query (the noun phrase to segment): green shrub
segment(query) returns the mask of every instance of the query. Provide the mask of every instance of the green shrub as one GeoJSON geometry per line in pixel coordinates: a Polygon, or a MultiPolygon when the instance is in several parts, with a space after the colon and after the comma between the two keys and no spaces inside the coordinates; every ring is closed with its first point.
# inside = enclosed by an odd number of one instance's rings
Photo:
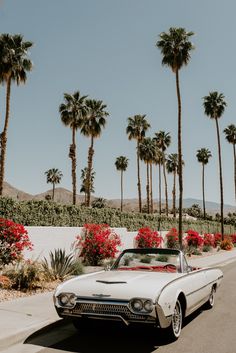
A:
{"type": "Polygon", "coordinates": [[[207,252],[211,251],[212,247],[209,245],[203,245],[202,250],[203,252],[207,252]]]}
{"type": "Polygon", "coordinates": [[[157,261],[164,262],[168,262],[168,256],[164,255],[159,255],[156,259],[157,261]]]}
{"type": "Polygon", "coordinates": [[[151,257],[147,255],[140,260],[141,263],[145,263],[150,264],[151,263],[152,257],[151,257]]]}
{"type": "MultiPolygon", "coordinates": [[[[35,200],[25,201],[18,201],[8,198],[2,197],[0,200],[0,217],[6,218],[26,226],[71,226],[82,227],[86,223],[108,224],[112,227],[124,227],[131,231],[136,231],[141,228],[146,227],[157,230],[168,230],[172,228],[178,228],[178,219],[169,219],[162,215],[161,217],[156,214],[152,215],[128,212],[121,212],[117,209],[107,208],[92,208],[82,207],[78,205],[67,205],[45,200],[39,201],[35,200]]],[[[220,223],[215,221],[202,221],[204,220],[191,221],[183,219],[183,232],[189,229],[193,229],[201,234],[208,233],[215,233],[220,232],[220,223]]],[[[225,226],[225,234],[232,234],[236,232],[236,224],[235,222],[225,226]]]]}
{"type": "Polygon", "coordinates": [[[66,255],[65,250],[59,249],[55,249],[54,252],[50,251],[49,256],[49,262],[45,257],[42,263],[43,271],[46,278],[50,280],[58,280],[62,281],[68,277],[74,275],[78,275],[82,273],[83,273],[83,267],[80,261],[75,257],[73,253],[67,254],[66,255]]]}

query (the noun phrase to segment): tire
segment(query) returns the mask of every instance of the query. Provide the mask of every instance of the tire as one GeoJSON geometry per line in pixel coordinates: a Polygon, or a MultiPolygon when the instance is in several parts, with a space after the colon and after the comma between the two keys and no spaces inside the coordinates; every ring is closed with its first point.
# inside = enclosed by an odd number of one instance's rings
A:
{"type": "Polygon", "coordinates": [[[177,340],[179,337],[181,332],[183,320],[183,313],[180,301],[178,300],[177,299],[175,306],[173,316],[172,314],[171,325],[165,330],[167,330],[166,332],[168,336],[168,338],[172,340],[173,341],[177,340]]]}
{"type": "Polygon", "coordinates": [[[216,290],[215,287],[212,287],[211,289],[211,293],[210,293],[208,301],[205,304],[205,308],[208,309],[212,309],[214,305],[215,301],[215,294],[216,290]]]}
{"type": "Polygon", "coordinates": [[[88,329],[89,324],[88,320],[84,319],[77,318],[79,319],[74,318],[72,321],[73,324],[76,329],[77,330],[81,332],[82,332],[88,329]]]}

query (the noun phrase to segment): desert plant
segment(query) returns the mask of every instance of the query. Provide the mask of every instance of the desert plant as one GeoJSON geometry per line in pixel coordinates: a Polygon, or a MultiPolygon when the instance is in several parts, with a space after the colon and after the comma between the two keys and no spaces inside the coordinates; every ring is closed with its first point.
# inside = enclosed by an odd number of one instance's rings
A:
{"type": "Polygon", "coordinates": [[[220,246],[221,249],[224,250],[232,250],[233,246],[233,244],[230,238],[230,237],[225,236],[223,241],[221,241],[220,246]]]}
{"type": "Polygon", "coordinates": [[[10,289],[12,286],[12,282],[9,277],[8,277],[4,275],[0,275],[0,288],[6,289],[10,289]]]}
{"type": "Polygon", "coordinates": [[[73,253],[66,254],[65,249],[55,249],[54,252],[50,251],[49,256],[49,261],[45,256],[42,262],[42,265],[45,277],[52,280],[60,280],[62,281],[68,277],[73,275],[77,275],[83,273],[83,269],[82,265],[79,260],[75,257],[73,253]]]}
{"type": "Polygon", "coordinates": [[[145,263],[150,264],[152,259],[152,257],[148,255],[144,256],[140,261],[141,263],[145,263]]]}
{"type": "Polygon", "coordinates": [[[12,284],[11,288],[23,291],[30,290],[31,290],[38,287],[42,287],[42,269],[40,265],[37,261],[33,261],[27,260],[26,261],[22,260],[17,262],[13,265],[11,265],[5,270],[4,270],[3,274],[9,278],[12,284]]]}

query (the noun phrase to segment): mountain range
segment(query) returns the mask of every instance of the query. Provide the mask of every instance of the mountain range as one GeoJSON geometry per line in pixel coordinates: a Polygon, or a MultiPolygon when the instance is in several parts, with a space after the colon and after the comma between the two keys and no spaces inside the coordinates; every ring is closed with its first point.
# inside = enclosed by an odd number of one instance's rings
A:
{"type": "MultiPolygon", "coordinates": [[[[52,189],[46,191],[42,193],[34,195],[27,193],[16,188],[4,181],[3,195],[19,201],[28,200],[45,200],[47,195],[52,195],[52,189]]],[[[64,204],[68,204],[72,202],[72,192],[64,188],[59,187],[55,189],[55,194],[54,198],[56,202],[64,204]]],[[[134,211],[138,210],[138,199],[124,199],[123,204],[123,209],[126,211],[134,211]]],[[[220,211],[220,204],[214,202],[206,201],[206,209],[208,213],[213,214],[220,211]]],[[[191,198],[187,198],[183,200],[183,208],[190,208],[193,204],[197,204],[202,208],[202,200],[191,198]]],[[[120,208],[120,199],[112,199],[106,200],[109,207],[120,208]]],[[[224,210],[225,214],[236,211],[236,207],[232,205],[228,205],[224,204],[224,210]]],[[[84,195],[77,195],[77,203],[79,204],[84,201],[84,195]]],[[[157,203],[157,200],[154,200],[154,208],[157,203]]],[[[171,207],[171,200],[168,201],[171,207]]],[[[91,199],[95,199],[94,195],[91,199]]],[[[164,206],[164,199],[163,204],[164,206]]]]}

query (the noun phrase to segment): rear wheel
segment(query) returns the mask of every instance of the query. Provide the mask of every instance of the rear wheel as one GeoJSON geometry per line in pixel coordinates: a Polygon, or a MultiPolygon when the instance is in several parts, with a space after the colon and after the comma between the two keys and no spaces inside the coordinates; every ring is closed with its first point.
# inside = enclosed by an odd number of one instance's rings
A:
{"type": "Polygon", "coordinates": [[[175,306],[173,316],[172,314],[171,324],[167,329],[167,333],[169,338],[172,340],[177,340],[180,335],[182,327],[183,318],[183,314],[181,305],[179,300],[177,300],[175,306]]]}

